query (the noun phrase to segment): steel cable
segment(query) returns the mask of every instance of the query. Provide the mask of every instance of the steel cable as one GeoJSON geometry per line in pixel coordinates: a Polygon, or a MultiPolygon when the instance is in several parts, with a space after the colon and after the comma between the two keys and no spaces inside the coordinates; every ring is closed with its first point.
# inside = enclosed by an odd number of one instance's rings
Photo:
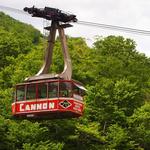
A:
{"type": "Polygon", "coordinates": [[[146,36],[150,36],[150,31],[146,30],[142,30],[133,28],[124,27],[112,25],[104,24],[97,23],[84,21],[79,21],[75,23],[77,23],[77,24],[89,26],[96,27],[104,29],[114,30],[118,31],[131,33],[145,35],[146,36]]]}

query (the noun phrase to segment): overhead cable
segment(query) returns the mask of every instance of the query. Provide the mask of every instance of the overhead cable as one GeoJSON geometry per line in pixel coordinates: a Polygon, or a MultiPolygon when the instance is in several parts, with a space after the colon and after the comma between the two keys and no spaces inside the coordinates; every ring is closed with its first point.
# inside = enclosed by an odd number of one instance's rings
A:
{"type": "Polygon", "coordinates": [[[97,23],[84,21],[78,21],[77,24],[89,26],[96,27],[104,29],[114,30],[118,31],[131,33],[145,35],[146,36],[150,36],[150,31],[146,30],[142,30],[138,29],[125,27],[112,25],[104,24],[97,23]]]}
{"type": "MultiPolygon", "coordinates": [[[[115,25],[106,24],[98,23],[83,21],[80,21],[76,22],[77,24],[82,25],[94,27],[105,29],[113,30],[129,33],[138,34],[146,36],[150,36],[150,31],[148,30],[144,30],[132,28],[119,26],[115,25]]],[[[16,13],[25,14],[27,14],[22,11],[23,10],[18,9],[5,6],[0,5],[0,10],[6,10],[11,11],[16,13]]]]}
{"type": "Polygon", "coordinates": [[[21,14],[25,14],[26,16],[26,13],[22,10],[10,7],[0,5],[0,11],[3,10],[9,11],[21,14]]]}

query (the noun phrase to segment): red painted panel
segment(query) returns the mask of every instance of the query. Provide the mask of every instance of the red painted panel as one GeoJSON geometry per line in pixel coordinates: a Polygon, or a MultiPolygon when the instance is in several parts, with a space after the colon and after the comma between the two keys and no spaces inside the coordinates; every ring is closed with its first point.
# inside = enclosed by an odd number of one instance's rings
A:
{"type": "Polygon", "coordinates": [[[53,99],[49,100],[51,99],[40,100],[36,101],[37,100],[29,101],[22,101],[22,102],[20,101],[12,104],[12,113],[15,114],[30,113],[39,112],[50,111],[54,111],[52,112],[58,111],[62,112],[67,111],[76,112],[74,113],[82,114],[83,110],[83,102],[81,101],[75,100],[73,99],[64,98],[60,99],[53,99]]]}
{"type": "Polygon", "coordinates": [[[12,106],[12,114],[15,114],[15,103],[13,103],[12,106]]]}
{"type": "Polygon", "coordinates": [[[16,105],[16,113],[29,113],[43,111],[53,111],[57,109],[57,106],[58,100],[42,100],[36,101],[37,100],[33,101],[28,101],[18,102],[14,105],[16,105]]]}
{"type": "Polygon", "coordinates": [[[83,102],[72,99],[69,100],[65,99],[67,100],[63,99],[60,99],[59,102],[58,106],[60,106],[58,108],[60,109],[58,110],[65,111],[69,111],[76,112],[77,113],[82,114],[83,110],[83,102]]]}

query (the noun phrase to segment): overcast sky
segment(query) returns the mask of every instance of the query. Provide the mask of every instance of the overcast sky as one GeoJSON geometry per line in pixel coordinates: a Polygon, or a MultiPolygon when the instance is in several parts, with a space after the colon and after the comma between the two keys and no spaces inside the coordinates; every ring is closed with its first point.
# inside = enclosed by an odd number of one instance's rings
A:
{"type": "MultiPolygon", "coordinates": [[[[150,31],[150,0],[0,0],[0,5],[2,6],[6,6],[19,9],[22,9],[27,6],[27,7],[31,7],[34,5],[37,7],[43,8],[43,7],[47,6],[61,9],[62,10],[71,12],[77,15],[78,20],[86,21],[95,22],[114,25],[127,27],[141,29],[150,31]]],[[[81,36],[85,38],[89,44],[90,43],[93,42],[96,35],[102,36],[115,35],[121,35],[127,38],[130,38],[137,42],[137,50],[142,53],[144,53],[148,56],[150,56],[150,36],[137,35],[121,32],[114,31],[110,30],[106,30],[98,28],[81,26],[82,25],[75,25],[73,26],[75,27],[66,29],[66,33],[71,36],[77,37],[81,36]]],[[[37,28],[42,31],[43,25],[43,21],[40,19],[34,19],[29,16],[25,15],[23,15],[6,11],[15,18],[33,25],[37,28]]]]}

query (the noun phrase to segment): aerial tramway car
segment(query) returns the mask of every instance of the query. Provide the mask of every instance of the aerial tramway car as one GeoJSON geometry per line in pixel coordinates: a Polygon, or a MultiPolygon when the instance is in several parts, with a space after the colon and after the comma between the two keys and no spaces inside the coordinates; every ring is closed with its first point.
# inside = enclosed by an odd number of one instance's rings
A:
{"type": "Polygon", "coordinates": [[[30,82],[19,84],[16,85],[15,90],[16,88],[15,95],[15,100],[13,104],[12,105],[12,112],[14,116],[21,118],[31,117],[38,118],[69,118],[82,116],[83,112],[83,106],[84,108],[83,102],[83,98],[85,89],[84,88],[80,82],[73,80],[53,79],[49,79],[47,80],[41,80],[30,82]]]}
{"type": "Polygon", "coordinates": [[[71,14],[66,14],[59,10],[58,9],[45,7],[44,9],[39,9],[34,7],[30,8],[25,7],[27,8],[23,9],[34,17],[41,17],[52,21],[50,27],[46,27],[45,29],[50,30],[50,33],[48,41],[48,46],[46,52],[45,60],[44,64],[39,72],[35,76],[27,78],[24,83],[17,84],[15,87],[15,94],[14,101],[12,104],[12,113],[14,117],[19,118],[26,118],[41,119],[46,118],[44,119],[70,118],[79,117],[83,115],[84,104],[83,101],[83,97],[86,90],[80,82],[71,79],[72,73],[71,60],[68,51],[64,32],[64,28],[72,26],[67,22],[73,21],[77,21],[76,16],[71,14]],[[64,58],[64,69],[62,73],[54,75],[48,73],[48,71],[52,62],[52,53],[54,45],[56,32],[58,28],[60,40],[62,45],[62,50],[64,58]]]}

